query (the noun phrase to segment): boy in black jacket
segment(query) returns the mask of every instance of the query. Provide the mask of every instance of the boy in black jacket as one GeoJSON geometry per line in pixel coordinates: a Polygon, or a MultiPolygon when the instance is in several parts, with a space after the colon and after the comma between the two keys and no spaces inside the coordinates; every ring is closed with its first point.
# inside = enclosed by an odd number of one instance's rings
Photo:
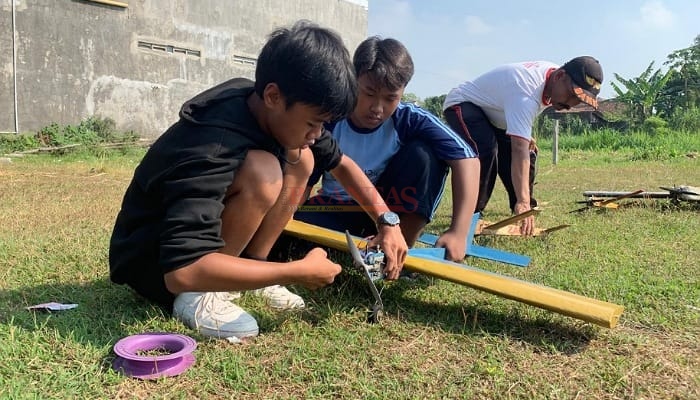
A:
{"type": "MultiPolygon", "coordinates": [[[[330,284],[341,269],[319,248],[313,249],[301,260],[284,263],[271,263],[264,260],[302,198],[306,183],[314,166],[338,172],[339,180],[364,198],[356,199],[376,221],[389,210],[385,203],[373,201],[380,196],[365,189],[373,186],[354,162],[342,154],[334,140],[323,129],[323,123],[345,117],[353,108],[357,96],[356,82],[347,50],[334,32],[301,21],[291,28],[274,31],[258,58],[255,82],[240,78],[227,81],[198,95],[184,104],[180,112],[180,120],[158,138],[135,171],[116,221],[110,245],[110,274],[112,281],[130,286],[141,295],[173,311],[174,316],[205,335],[223,338],[239,338],[258,335],[258,324],[252,316],[231,302],[231,291],[257,289],[279,308],[303,307],[303,300],[280,285],[297,284],[313,289],[330,284]],[[315,146],[313,155],[308,146],[315,146]]],[[[408,249],[397,226],[382,226],[377,238],[388,257],[387,275],[396,278],[408,249]]]]}

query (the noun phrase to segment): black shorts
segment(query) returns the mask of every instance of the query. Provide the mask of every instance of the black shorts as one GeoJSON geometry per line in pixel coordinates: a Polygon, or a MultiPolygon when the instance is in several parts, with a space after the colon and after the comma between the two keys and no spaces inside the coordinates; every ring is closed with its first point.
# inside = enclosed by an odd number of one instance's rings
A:
{"type": "MultiPolygon", "coordinates": [[[[511,136],[507,135],[505,130],[493,126],[481,108],[470,102],[465,102],[446,109],[443,114],[449,126],[469,143],[472,143],[478,153],[480,162],[480,174],[479,193],[475,212],[482,212],[489,201],[495,186],[496,176],[500,178],[508,194],[510,209],[514,210],[517,198],[511,176],[511,136]]],[[[531,151],[530,156],[529,183],[531,208],[537,206],[537,202],[534,198],[534,185],[536,173],[536,166],[537,152],[531,151]]]]}

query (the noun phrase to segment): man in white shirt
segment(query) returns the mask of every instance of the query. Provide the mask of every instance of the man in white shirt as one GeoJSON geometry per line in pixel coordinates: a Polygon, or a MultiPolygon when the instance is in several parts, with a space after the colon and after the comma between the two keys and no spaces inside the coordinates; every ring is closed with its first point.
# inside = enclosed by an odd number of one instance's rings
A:
{"type": "MultiPolygon", "coordinates": [[[[557,110],[568,109],[583,102],[597,109],[597,97],[603,80],[603,72],[598,60],[589,56],[579,56],[560,67],[548,61],[533,61],[502,65],[470,81],[465,82],[452,90],[447,94],[443,108],[446,120],[452,129],[460,134],[477,149],[481,165],[479,191],[476,212],[481,212],[486,206],[494,188],[496,175],[500,177],[509,195],[510,207],[515,214],[522,214],[537,205],[532,195],[536,156],[536,147],[532,138],[532,127],[535,119],[545,108],[552,106],[557,110]]],[[[532,235],[534,231],[534,216],[522,221],[521,234],[532,235]]]]}

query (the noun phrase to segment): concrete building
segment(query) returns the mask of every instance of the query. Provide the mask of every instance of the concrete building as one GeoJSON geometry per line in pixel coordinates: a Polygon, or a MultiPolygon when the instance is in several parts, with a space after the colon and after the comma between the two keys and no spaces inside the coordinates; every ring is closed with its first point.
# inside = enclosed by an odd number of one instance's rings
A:
{"type": "Polygon", "coordinates": [[[119,130],[133,130],[143,137],[155,137],[177,120],[177,113],[182,103],[200,91],[233,77],[241,76],[253,79],[257,54],[271,32],[276,28],[290,25],[302,18],[335,30],[341,35],[351,53],[367,35],[368,0],[0,0],[0,132],[31,132],[55,122],[61,125],[75,124],[92,115],[114,119],[119,130]]]}

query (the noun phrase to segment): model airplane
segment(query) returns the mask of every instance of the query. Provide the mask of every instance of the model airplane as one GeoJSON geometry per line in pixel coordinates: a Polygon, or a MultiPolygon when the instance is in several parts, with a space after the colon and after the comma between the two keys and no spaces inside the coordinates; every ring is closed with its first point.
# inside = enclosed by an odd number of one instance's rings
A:
{"type": "MultiPolygon", "coordinates": [[[[530,262],[530,257],[480,245],[474,243],[474,237],[477,231],[477,227],[480,221],[480,213],[474,213],[469,232],[466,239],[466,252],[465,257],[477,257],[524,267],[528,266],[530,262]]],[[[419,237],[418,242],[427,245],[434,247],[439,237],[434,234],[425,233],[419,237]]],[[[427,250],[426,257],[432,257],[437,250],[443,252],[437,255],[441,260],[445,260],[444,249],[433,248],[427,250]]],[[[419,251],[427,249],[414,249],[419,251]]]]}
{"type": "MultiPolygon", "coordinates": [[[[467,286],[503,297],[609,328],[615,327],[625,307],[525,281],[438,258],[440,250],[444,256],[444,249],[432,249],[410,249],[404,264],[404,269],[467,286]]],[[[352,252],[357,266],[358,258],[351,243],[357,248],[366,243],[363,239],[292,219],[285,228],[285,232],[289,235],[339,250],[352,252]]],[[[377,292],[372,291],[375,300],[373,310],[384,308],[377,292]]],[[[361,258],[359,263],[366,265],[361,258]]]]}
{"type": "Polygon", "coordinates": [[[574,211],[581,211],[591,207],[596,208],[602,208],[615,209],[619,207],[618,202],[623,199],[631,198],[654,199],[670,199],[674,202],[687,201],[692,202],[696,202],[700,201],[700,188],[689,186],[675,186],[671,187],[660,187],[665,192],[655,191],[646,191],[641,189],[630,192],[612,191],[586,191],[582,193],[587,200],[577,202],[586,204],[588,206],[574,211]]]}
{"type": "Polygon", "coordinates": [[[583,203],[587,206],[573,211],[571,212],[576,212],[585,210],[589,208],[598,208],[617,209],[619,206],[618,201],[629,198],[634,198],[645,197],[642,195],[646,192],[641,189],[630,192],[600,192],[590,191],[584,192],[584,196],[588,196],[585,201],[580,201],[577,203],[583,203]]]}
{"type": "MultiPolygon", "coordinates": [[[[494,223],[480,219],[476,227],[475,235],[487,235],[510,236],[522,236],[519,222],[532,215],[538,215],[541,210],[537,208],[535,208],[494,223]]],[[[555,231],[563,229],[569,226],[568,224],[564,224],[549,228],[535,228],[532,236],[542,236],[555,231]]]]}
{"type": "MultiPolygon", "coordinates": [[[[521,236],[520,230],[519,221],[530,216],[539,214],[540,209],[534,208],[528,211],[503,220],[496,223],[491,223],[480,219],[480,213],[475,213],[473,217],[472,224],[467,239],[465,257],[477,257],[524,267],[530,264],[530,257],[483,246],[478,245],[473,242],[474,235],[492,235],[521,236]]],[[[434,246],[438,239],[438,235],[426,233],[419,237],[418,242],[428,245],[434,246]]],[[[570,225],[561,225],[546,229],[538,228],[535,229],[534,236],[541,236],[567,227],[570,225]]]]}

